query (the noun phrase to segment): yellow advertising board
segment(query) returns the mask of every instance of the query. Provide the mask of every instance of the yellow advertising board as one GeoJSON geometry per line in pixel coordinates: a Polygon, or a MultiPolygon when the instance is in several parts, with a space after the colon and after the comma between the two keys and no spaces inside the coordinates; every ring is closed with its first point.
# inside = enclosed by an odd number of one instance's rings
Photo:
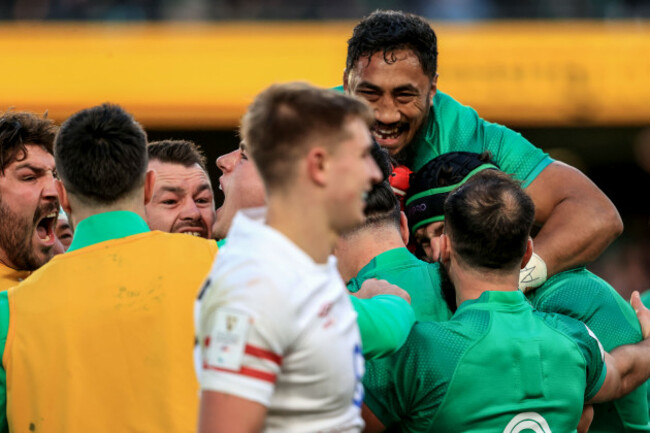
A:
{"type": "MultiPolygon", "coordinates": [[[[245,23],[84,24],[76,23],[1,23],[0,28],[0,111],[12,107],[40,112],[47,110],[54,119],[61,120],[78,109],[108,101],[121,104],[147,126],[162,128],[229,128],[235,126],[255,94],[272,83],[300,80],[323,86],[334,86],[341,83],[348,40],[355,22],[252,22],[245,23]]],[[[510,21],[463,24],[433,23],[439,38],[439,88],[462,102],[477,109],[484,118],[512,125],[650,125],[650,21],[580,22],[510,21]]]]}

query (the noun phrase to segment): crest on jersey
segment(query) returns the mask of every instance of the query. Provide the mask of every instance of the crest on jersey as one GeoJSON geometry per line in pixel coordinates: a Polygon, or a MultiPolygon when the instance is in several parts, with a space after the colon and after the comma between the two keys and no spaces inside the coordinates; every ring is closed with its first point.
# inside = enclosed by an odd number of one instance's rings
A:
{"type": "Polygon", "coordinates": [[[237,316],[229,315],[228,315],[226,319],[226,327],[228,331],[232,331],[236,326],[237,324],[238,318],[237,316]]]}
{"type": "Polygon", "coordinates": [[[528,432],[530,431],[536,433],[552,433],[547,421],[539,414],[535,412],[525,412],[517,415],[512,419],[504,429],[503,433],[513,433],[528,432]]]}

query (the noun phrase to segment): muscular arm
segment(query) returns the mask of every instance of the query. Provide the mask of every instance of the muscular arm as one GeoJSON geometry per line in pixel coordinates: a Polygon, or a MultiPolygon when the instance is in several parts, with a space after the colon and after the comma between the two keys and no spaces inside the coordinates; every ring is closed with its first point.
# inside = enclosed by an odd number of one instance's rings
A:
{"type": "Polygon", "coordinates": [[[535,239],[535,251],[546,263],[549,276],[590,262],[597,258],[608,245],[622,232],[623,226],[618,212],[610,200],[583,174],[578,170],[561,162],[555,161],[545,168],[526,189],[536,205],[535,222],[542,226],[535,239]]]}
{"type": "Polygon", "coordinates": [[[224,393],[205,390],[202,391],[200,407],[198,433],[257,433],[262,431],[267,411],[266,407],[259,403],[224,393]]]}
{"type": "Polygon", "coordinates": [[[619,399],[635,389],[650,378],[650,337],[650,312],[641,302],[638,292],[634,292],[631,301],[641,325],[644,340],[636,344],[619,346],[609,354],[605,353],[605,361],[607,370],[605,379],[599,391],[588,403],[596,403],[619,399]]]}

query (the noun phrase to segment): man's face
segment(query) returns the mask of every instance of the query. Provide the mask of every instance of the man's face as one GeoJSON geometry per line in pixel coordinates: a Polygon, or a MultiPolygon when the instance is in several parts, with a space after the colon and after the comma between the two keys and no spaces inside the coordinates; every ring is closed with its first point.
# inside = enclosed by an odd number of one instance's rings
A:
{"type": "Polygon", "coordinates": [[[163,162],[156,160],[150,160],[148,168],[156,173],[153,193],[151,201],[146,205],[146,212],[147,222],[151,229],[174,233],[184,233],[205,238],[210,238],[215,217],[213,193],[208,176],[198,164],[188,167],[181,164],[163,162]]]}
{"type": "Polygon", "coordinates": [[[266,201],[265,191],[263,182],[254,164],[247,157],[245,144],[241,143],[239,149],[218,157],[216,163],[222,174],[219,179],[220,187],[224,195],[224,202],[217,212],[216,222],[213,229],[215,238],[222,239],[226,237],[232,221],[237,211],[247,208],[264,206],[266,201]]]}
{"type": "Polygon", "coordinates": [[[67,217],[63,211],[60,211],[59,215],[55,229],[55,234],[60,246],[61,253],[67,251],[67,250],[72,242],[73,236],[73,232],[72,227],[67,217]]]}
{"type": "Polygon", "coordinates": [[[387,53],[387,58],[397,60],[388,64],[385,60],[383,51],[378,52],[369,57],[361,57],[344,80],[345,90],[366,100],[373,108],[376,122],[372,129],[372,133],[379,144],[393,155],[397,154],[410,144],[426,120],[431,102],[436,90],[435,84],[436,78],[425,75],[418,58],[412,51],[407,49],[387,53]]]}
{"type": "Polygon", "coordinates": [[[422,248],[426,256],[426,260],[433,263],[439,261],[440,257],[440,237],[443,233],[444,225],[444,221],[438,221],[419,228],[415,231],[414,236],[415,240],[422,248]]]}
{"type": "Polygon", "coordinates": [[[336,233],[341,234],[362,224],[365,220],[364,210],[368,193],[374,184],[382,181],[382,174],[370,153],[372,141],[367,125],[360,119],[356,118],[346,122],[345,129],[350,136],[339,143],[331,154],[330,166],[331,172],[327,203],[331,227],[336,233]]]}
{"type": "Polygon", "coordinates": [[[27,156],[24,160],[11,162],[5,169],[4,175],[0,175],[0,261],[17,270],[36,270],[53,257],[53,247],[56,241],[54,230],[59,208],[59,202],[55,184],[56,170],[53,156],[41,147],[34,145],[26,145],[27,156]]]}

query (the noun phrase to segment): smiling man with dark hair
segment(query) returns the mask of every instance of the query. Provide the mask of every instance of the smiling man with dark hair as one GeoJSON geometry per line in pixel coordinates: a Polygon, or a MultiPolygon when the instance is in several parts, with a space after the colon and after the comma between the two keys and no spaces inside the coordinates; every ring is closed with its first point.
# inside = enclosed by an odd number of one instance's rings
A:
{"type": "Polygon", "coordinates": [[[152,230],[159,230],[172,233],[182,233],[211,239],[213,225],[215,220],[214,197],[213,191],[205,165],[205,158],[199,147],[195,143],[184,140],[164,140],[150,143],[147,147],[149,159],[148,167],[156,173],[153,193],[151,201],[146,205],[146,220],[152,230]]]}
{"type": "Polygon", "coordinates": [[[399,11],[377,11],[360,21],[348,43],[348,52],[343,81],[343,89],[366,100],[373,108],[375,119],[372,132],[376,140],[410,170],[417,171],[436,156],[455,151],[482,153],[490,150],[500,168],[520,181],[535,203],[535,226],[540,229],[535,238],[535,250],[527,271],[522,274],[522,288],[537,287],[547,278],[559,272],[593,261],[622,232],[622,222],[616,209],[606,196],[580,171],[551,158],[520,135],[504,126],[485,121],[471,107],[465,106],[438,90],[438,51],[436,34],[424,18],[399,11]],[[535,282],[532,286],[525,277],[534,269],[535,282]]]}

